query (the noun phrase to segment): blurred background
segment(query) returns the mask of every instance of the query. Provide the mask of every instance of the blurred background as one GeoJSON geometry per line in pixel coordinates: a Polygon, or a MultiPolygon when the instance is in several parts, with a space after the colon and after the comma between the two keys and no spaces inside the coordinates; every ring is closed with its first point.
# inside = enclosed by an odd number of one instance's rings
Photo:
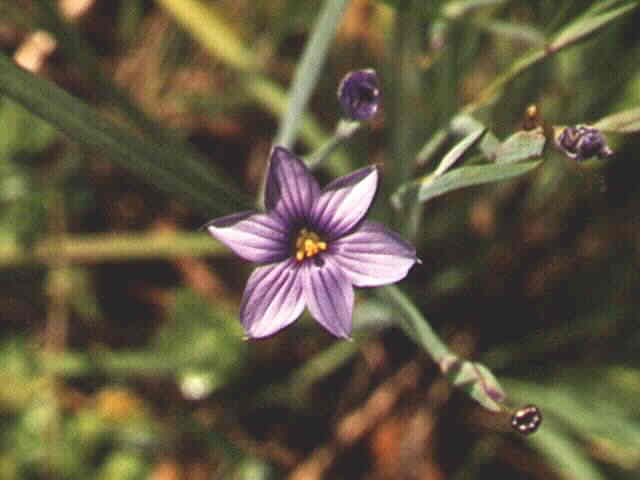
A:
{"type": "Polygon", "coordinates": [[[637,479],[640,472],[640,337],[639,304],[640,226],[636,166],[640,138],[615,132],[606,137],[616,156],[579,164],[554,150],[549,137],[541,166],[517,179],[455,191],[427,202],[411,217],[392,209],[388,198],[403,182],[429,172],[457,139],[448,129],[455,114],[465,110],[500,140],[521,129],[527,105],[538,106],[537,126],[585,124],[640,105],[640,14],[634,1],[545,1],[203,0],[0,0],[0,479],[283,479],[637,479]],[[399,285],[457,355],[484,363],[498,378],[514,407],[534,403],[545,417],[539,431],[525,438],[510,429],[510,414],[488,412],[443,377],[434,361],[396,326],[398,311],[368,290],[358,291],[353,342],[334,340],[307,315],[269,340],[245,341],[237,315],[244,284],[252,268],[198,229],[209,219],[251,206],[258,194],[270,147],[283,117],[294,73],[322,11],[335,20],[327,57],[319,60],[307,113],[298,119],[297,154],[309,154],[327,141],[342,113],[335,93],[342,75],[353,69],[374,67],[382,79],[382,110],[317,170],[321,183],[366,164],[379,163],[384,174],[373,215],[411,237],[423,262],[399,285]],[[554,38],[562,48],[544,49],[554,38]],[[414,161],[425,144],[430,152],[414,161]],[[442,141],[427,143],[437,131],[442,141]]]}

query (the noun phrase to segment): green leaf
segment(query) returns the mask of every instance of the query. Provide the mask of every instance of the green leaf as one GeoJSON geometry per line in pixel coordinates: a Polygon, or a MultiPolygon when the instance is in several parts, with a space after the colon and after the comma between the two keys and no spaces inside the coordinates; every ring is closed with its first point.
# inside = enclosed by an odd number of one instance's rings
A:
{"type": "Polygon", "coordinates": [[[539,30],[529,25],[493,20],[473,20],[471,25],[495,35],[511,40],[523,42],[531,46],[535,47],[543,45],[545,41],[545,35],[539,30]]]}
{"type": "Polygon", "coordinates": [[[505,0],[457,0],[453,1],[450,1],[445,4],[442,9],[442,14],[446,17],[452,19],[456,19],[468,14],[476,9],[489,6],[493,6],[505,3],[505,0]]]}
{"type": "Polygon", "coordinates": [[[295,140],[300,120],[308,101],[322,71],[322,67],[326,59],[330,45],[348,2],[347,0],[325,0],[323,7],[309,39],[305,47],[304,53],[297,66],[290,91],[286,113],[282,119],[278,132],[274,141],[274,145],[281,145],[290,149],[295,140]]]}
{"type": "Polygon", "coordinates": [[[433,177],[429,176],[417,182],[406,184],[393,194],[391,201],[396,208],[402,208],[408,196],[416,197],[418,201],[423,203],[433,198],[457,189],[477,185],[511,179],[524,174],[537,167],[542,161],[533,161],[535,162],[494,164],[486,165],[462,167],[449,172],[439,177],[433,177]]]}
{"type": "Polygon", "coordinates": [[[593,12],[588,12],[570,24],[557,35],[547,48],[550,51],[556,51],[582,40],[598,31],[622,16],[634,9],[639,5],[635,2],[620,7],[604,13],[593,15],[593,12]]]}
{"type": "MultiPolygon", "coordinates": [[[[192,205],[209,214],[223,214],[249,204],[242,194],[211,174],[185,167],[181,159],[185,152],[168,144],[159,144],[129,133],[126,129],[103,117],[85,103],[73,97],[52,83],[22,70],[4,55],[0,53],[0,92],[21,104],[32,113],[44,119],[75,140],[100,153],[167,192],[180,195],[192,205]]],[[[199,163],[205,163],[204,159],[199,159],[199,163]]]]}
{"type": "Polygon", "coordinates": [[[620,395],[609,383],[611,369],[602,368],[595,371],[591,368],[587,370],[576,369],[563,376],[555,378],[553,384],[539,385],[509,380],[506,383],[512,393],[525,401],[532,399],[542,408],[543,412],[551,413],[564,422],[586,441],[604,441],[616,450],[629,450],[640,453],[640,425],[634,418],[627,405],[624,405],[625,395],[620,395]]]}
{"type": "Polygon", "coordinates": [[[505,140],[498,148],[495,154],[495,163],[506,164],[524,161],[534,158],[538,158],[542,155],[546,141],[542,127],[528,131],[518,131],[505,140]]]}
{"type": "Polygon", "coordinates": [[[598,129],[604,131],[629,134],[640,131],[640,107],[635,108],[616,113],[603,118],[594,124],[593,126],[598,129]]]}
{"type": "MultiPolygon", "coordinates": [[[[480,122],[470,115],[462,113],[455,116],[450,123],[450,128],[452,132],[458,135],[467,135],[481,128],[487,128],[484,124],[480,122]]],[[[500,141],[491,130],[487,129],[478,146],[480,150],[487,158],[492,159],[495,153],[500,145],[500,141]]]]}
{"type": "Polygon", "coordinates": [[[449,168],[471,148],[475,145],[486,132],[486,128],[482,128],[471,133],[458,143],[445,155],[436,169],[432,174],[434,177],[438,177],[445,173],[449,168]]]}

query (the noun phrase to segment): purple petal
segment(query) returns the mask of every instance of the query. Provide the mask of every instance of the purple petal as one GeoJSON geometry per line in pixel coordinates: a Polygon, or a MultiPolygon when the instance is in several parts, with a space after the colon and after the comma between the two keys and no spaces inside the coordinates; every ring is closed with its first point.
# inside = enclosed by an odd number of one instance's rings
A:
{"type": "Polygon", "coordinates": [[[353,232],[331,243],[330,247],[332,258],[345,273],[353,284],[360,287],[369,286],[377,286],[396,282],[405,277],[409,270],[416,261],[416,252],[414,248],[395,233],[375,222],[365,221],[353,232]]]}
{"type": "Polygon", "coordinates": [[[305,304],[303,292],[299,274],[300,266],[294,259],[288,259],[278,263],[256,268],[251,275],[244,292],[240,312],[240,319],[246,330],[249,337],[260,338],[271,335],[295,321],[303,311],[305,304]]]}
{"type": "Polygon", "coordinates": [[[320,192],[319,186],[304,163],[293,154],[284,148],[277,146],[272,150],[266,187],[265,198],[265,204],[267,211],[274,211],[288,222],[302,221],[308,219],[313,204],[320,192]]]}
{"type": "Polygon", "coordinates": [[[329,257],[325,256],[316,261],[304,261],[302,268],[302,285],[307,306],[313,318],[335,336],[346,338],[350,337],[352,325],[352,314],[354,299],[354,293],[351,283],[339,267],[329,257]]]}
{"type": "Polygon", "coordinates": [[[378,179],[378,174],[376,166],[369,166],[334,181],[325,187],[313,207],[311,215],[311,222],[314,227],[327,235],[329,240],[337,238],[345,234],[351,229],[363,218],[370,206],[376,191],[378,179]]]}
{"type": "Polygon", "coordinates": [[[238,255],[249,261],[257,263],[269,263],[282,260],[290,254],[289,235],[287,227],[283,221],[277,217],[249,211],[235,214],[215,219],[206,224],[206,228],[212,236],[226,245],[238,255]]]}

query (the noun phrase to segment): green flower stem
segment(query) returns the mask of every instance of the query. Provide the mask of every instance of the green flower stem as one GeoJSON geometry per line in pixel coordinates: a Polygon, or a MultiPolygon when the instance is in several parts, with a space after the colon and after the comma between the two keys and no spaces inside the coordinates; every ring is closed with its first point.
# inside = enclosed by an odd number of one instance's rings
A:
{"type": "Polygon", "coordinates": [[[317,22],[307,43],[302,57],[296,69],[290,91],[290,95],[286,113],[282,121],[278,132],[274,141],[274,145],[280,145],[290,149],[294,143],[300,118],[307,104],[325,62],[329,47],[348,1],[349,0],[326,0],[317,22]]]}
{"type": "Polygon", "coordinates": [[[401,319],[400,326],[408,336],[427,351],[436,363],[442,365],[443,360],[455,356],[441,340],[424,317],[407,296],[397,287],[392,285],[376,289],[376,293],[381,296],[384,300],[392,302],[398,309],[401,319]]]}
{"type": "Polygon", "coordinates": [[[388,286],[375,290],[378,294],[395,306],[401,320],[399,324],[406,334],[427,351],[453,386],[459,388],[489,411],[498,412],[509,410],[504,404],[506,395],[491,371],[482,364],[461,359],[448,349],[409,298],[405,295],[395,286],[388,286]]]}
{"type": "MultiPolygon", "coordinates": [[[[346,139],[350,138],[362,127],[362,122],[352,121],[341,119],[336,128],[334,135],[331,137],[320,147],[307,158],[305,160],[306,164],[312,169],[316,168],[330,156],[340,144],[342,144],[346,139]]],[[[348,172],[344,172],[342,176],[348,172]]]]}
{"type": "Polygon", "coordinates": [[[225,254],[228,250],[216,241],[202,233],[150,233],[148,234],[114,234],[75,236],[68,235],[61,239],[44,240],[27,250],[10,241],[0,240],[0,268],[5,268],[26,265],[37,265],[50,263],[53,257],[68,263],[96,263],[137,259],[215,256],[225,254]]]}
{"type": "MultiPolygon", "coordinates": [[[[302,115],[300,126],[300,136],[305,143],[313,148],[324,150],[328,144],[334,144],[333,149],[328,153],[335,153],[326,165],[329,171],[332,175],[337,177],[345,175],[353,169],[351,163],[344,153],[334,151],[344,139],[337,139],[337,134],[329,137],[317,123],[311,115],[302,115]]],[[[256,76],[246,80],[244,87],[254,98],[261,105],[267,110],[281,117],[286,113],[287,97],[284,91],[279,87],[265,78],[260,76],[256,76]]]]}

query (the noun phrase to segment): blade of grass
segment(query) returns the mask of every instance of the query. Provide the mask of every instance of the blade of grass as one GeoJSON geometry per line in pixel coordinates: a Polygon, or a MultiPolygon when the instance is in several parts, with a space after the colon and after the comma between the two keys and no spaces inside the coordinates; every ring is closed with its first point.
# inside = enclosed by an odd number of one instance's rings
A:
{"type": "Polygon", "coordinates": [[[23,71],[4,55],[0,54],[0,92],[21,104],[31,112],[47,121],[78,142],[103,154],[123,167],[150,181],[155,185],[167,192],[180,195],[201,211],[210,214],[223,214],[243,206],[248,203],[238,191],[217,179],[203,177],[196,172],[183,168],[180,152],[169,145],[164,145],[132,135],[125,129],[102,117],[88,105],[77,99],[50,82],[23,71]]]}
{"type": "Polygon", "coordinates": [[[395,208],[403,208],[409,199],[415,198],[417,202],[423,203],[436,197],[457,189],[488,183],[506,180],[522,175],[537,167],[542,161],[494,164],[461,167],[437,177],[428,176],[416,181],[404,185],[393,194],[391,201],[395,208]]]}
{"type": "Polygon", "coordinates": [[[545,456],[556,471],[567,478],[572,478],[584,480],[605,480],[605,478],[584,451],[558,426],[551,422],[551,419],[546,419],[543,427],[531,437],[532,444],[537,449],[545,456]]]}
{"type": "Polygon", "coordinates": [[[63,239],[54,241],[45,239],[28,249],[23,248],[12,241],[0,240],[0,268],[27,265],[45,264],[53,257],[60,257],[70,263],[99,263],[113,261],[159,258],[177,258],[187,256],[197,257],[202,256],[214,256],[225,254],[228,250],[204,233],[147,233],[143,234],[68,235],[63,239]]]}
{"type": "Polygon", "coordinates": [[[290,91],[286,113],[280,124],[279,130],[274,140],[274,145],[281,145],[290,149],[294,143],[300,119],[324,65],[329,46],[334,37],[336,28],[340,21],[348,0],[326,0],[308,41],[301,59],[297,65],[290,91]]]}
{"type": "Polygon", "coordinates": [[[34,0],[41,11],[39,15],[35,15],[34,18],[39,27],[53,35],[58,42],[58,47],[62,54],[70,61],[80,66],[82,70],[95,85],[96,94],[103,96],[120,108],[135,125],[150,135],[157,135],[161,137],[165,134],[151,119],[134,104],[126,93],[111,81],[107,80],[101,67],[96,53],[90,45],[70,24],[63,19],[58,8],[51,0],[34,0]]]}

